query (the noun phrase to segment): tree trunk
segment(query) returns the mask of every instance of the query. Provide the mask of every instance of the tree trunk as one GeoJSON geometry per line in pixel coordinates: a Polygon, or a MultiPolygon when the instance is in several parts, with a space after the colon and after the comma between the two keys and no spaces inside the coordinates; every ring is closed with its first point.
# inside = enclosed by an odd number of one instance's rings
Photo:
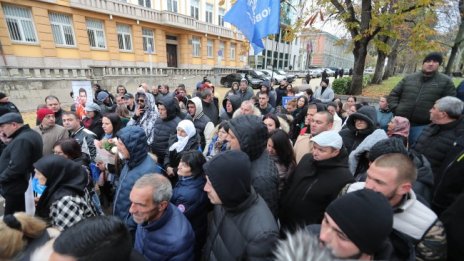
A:
{"type": "Polygon", "coordinates": [[[456,55],[460,46],[464,39],[464,0],[460,0],[459,2],[459,6],[460,16],[461,17],[460,22],[459,29],[454,42],[453,47],[452,45],[450,56],[445,70],[445,74],[450,75],[451,75],[454,62],[456,58],[456,55]]]}
{"type": "Polygon", "coordinates": [[[375,70],[373,77],[371,81],[372,84],[380,84],[382,80],[384,66],[387,55],[385,52],[379,50],[378,53],[376,65],[375,70]]]}
{"type": "Polygon", "coordinates": [[[365,62],[367,54],[367,48],[369,41],[368,39],[362,39],[358,41],[355,41],[354,46],[353,52],[354,56],[354,63],[352,80],[350,89],[348,94],[355,95],[359,95],[362,93],[363,77],[365,62]]]}
{"type": "Polygon", "coordinates": [[[394,71],[396,64],[397,58],[399,45],[400,41],[399,40],[395,40],[390,53],[387,57],[388,57],[388,61],[382,80],[386,80],[387,79],[394,74],[395,70],[394,71]]]}

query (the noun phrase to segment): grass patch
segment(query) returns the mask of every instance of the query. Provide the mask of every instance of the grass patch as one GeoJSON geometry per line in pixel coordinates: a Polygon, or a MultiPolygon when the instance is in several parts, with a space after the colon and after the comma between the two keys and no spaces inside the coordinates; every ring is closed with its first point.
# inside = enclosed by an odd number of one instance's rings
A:
{"type": "MultiPolygon", "coordinates": [[[[399,83],[404,76],[402,75],[400,76],[395,76],[391,77],[387,80],[384,81],[380,84],[371,84],[364,88],[363,89],[362,94],[363,96],[372,97],[376,97],[378,98],[379,96],[388,95],[393,88],[399,83]]],[[[460,82],[464,80],[464,78],[458,77],[453,77],[452,79],[454,84],[457,88],[460,82]]]]}

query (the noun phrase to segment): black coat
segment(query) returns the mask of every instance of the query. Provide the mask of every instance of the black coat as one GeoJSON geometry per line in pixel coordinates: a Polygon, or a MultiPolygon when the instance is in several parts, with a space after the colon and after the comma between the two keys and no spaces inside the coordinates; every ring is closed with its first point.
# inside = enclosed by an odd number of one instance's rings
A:
{"type": "Polygon", "coordinates": [[[42,157],[42,153],[43,145],[41,135],[29,128],[29,125],[25,125],[20,128],[11,136],[12,140],[3,151],[0,157],[0,193],[3,195],[7,194],[12,195],[24,195],[24,192],[27,190],[29,178],[34,169],[33,164],[42,157]]]}
{"type": "Polygon", "coordinates": [[[176,132],[177,125],[182,120],[177,115],[176,105],[173,99],[162,98],[156,103],[159,104],[164,105],[167,111],[167,118],[162,120],[159,116],[156,120],[153,131],[153,143],[151,144],[151,148],[152,152],[156,154],[158,158],[158,162],[162,164],[164,161],[165,154],[169,147],[168,143],[171,135],[176,132]]]}
{"type": "Polygon", "coordinates": [[[168,148],[165,155],[164,162],[164,166],[165,168],[169,167],[173,167],[174,168],[174,172],[177,173],[177,167],[180,161],[182,154],[182,152],[192,150],[198,150],[199,146],[199,138],[198,134],[189,139],[183,150],[181,152],[177,152],[175,149],[171,151],[169,151],[169,147],[179,140],[177,140],[177,135],[175,134],[170,136],[168,148]]]}
{"type": "Polygon", "coordinates": [[[448,251],[448,261],[459,261],[463,259],[464,253],[464,241],[462,239],[464,232],[464,225],[463,221],[464,217],[464,194],[461,194],[452,205],[450,205],[448,209],[441,214],[440,218],[443,223],[446,230],[447,243],[448,251]]]}
{"type": "Polygon", "coordinates": [[[440,181],[440,171],[443,162],[447,159],[449,151],[452,149],[453,143],[459,135],[464,134],[464,119],[463,117],[450,123],[441,125],[433,124],[430,125],[425,128],[419,137],[413,149],[415,151],[425,156],[429,160],[434,176],[434,184],[438,184],[440,181]]]}
{"type": "Polygon", "coordinates": [[[280,210],[279,215],[282,227],[293,230],[299,227],[311,224],[320,224],[322,220],[326,208],[338,195],[340,191],[345,185],[354,181],[353,177],[348,168],[348,154],[343,147],[337,156],[330,159],[319,161],[314,160],[312,154],[306,154],[301,160],[297,166],[294,173],[290,178],[280,200],[280,210]]]}
{"type": "Polygon", "coordinates": [[[347,128],[341,130],[339,133],[343,140],[343,143],[347,150],[348,154],[349,154],[359,146],[364,139],[377,129],[377,118],[375,108],[370,106],[364,106],[357,112],[352,114],[348,119],[346,124],[347,128]],[[368,123],[367,129],[361,130],[357,130],[355,126],[355,119],[362,119],[368,123]]]}
{"type": "Polygon", "coordinates": [[[214,101],[210,103],[202,101],[203,109],[203,113],[208,116],[208,117],[215,126],[219,123],[219,110],[215,102],[216,101],[214,101]]]}
{"type": "Polygon", "coordinates": [[[204,255],[204,260],[217,261],[250,260],[272,260],[272,251],[277,240],[278,236],[278,228],[276,223],[264,200],[253,191],[251,195],[242,203],[237,207],[227,209],[220,205],[215,206],[211,221],[209,224],[209,233],[205,247],[204,255]]]}

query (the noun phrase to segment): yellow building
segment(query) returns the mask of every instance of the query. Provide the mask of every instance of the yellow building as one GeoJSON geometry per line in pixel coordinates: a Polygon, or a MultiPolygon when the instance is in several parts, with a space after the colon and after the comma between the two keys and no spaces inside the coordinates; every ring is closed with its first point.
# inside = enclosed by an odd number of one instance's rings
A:
{"type": "Polygon", "coordinates": [[[2,55],[0,65],[9,67],[26,68],[86,68],[90,66],[121,67],[121,66],[162,68],[210,69],[214,67],[229,68],[243,67],[246,63],[242,48],[243,35],[223,20],[224,13],[230,8],[230,0],[221,5],[218,0],[42,0],[0,0],[0,44],[2,55]]]}

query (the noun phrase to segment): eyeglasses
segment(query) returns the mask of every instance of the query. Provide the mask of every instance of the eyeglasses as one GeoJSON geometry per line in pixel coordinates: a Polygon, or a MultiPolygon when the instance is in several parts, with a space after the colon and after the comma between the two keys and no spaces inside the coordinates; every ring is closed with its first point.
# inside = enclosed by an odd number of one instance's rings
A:
{"type": "Polygon", "coordinates": [[[143,102],[144,104],[145,100],[143,99],[138,99],[137,102],[143,102]]]}

